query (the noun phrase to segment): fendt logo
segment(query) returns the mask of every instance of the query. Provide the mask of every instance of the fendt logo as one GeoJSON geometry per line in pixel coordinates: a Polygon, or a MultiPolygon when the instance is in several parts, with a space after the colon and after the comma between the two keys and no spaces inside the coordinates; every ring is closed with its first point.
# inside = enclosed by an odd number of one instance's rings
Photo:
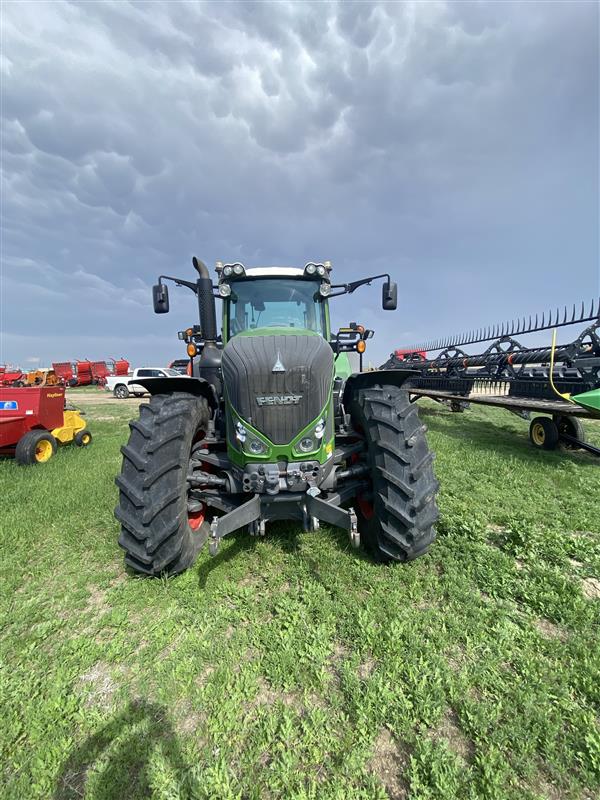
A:
{"type": "Polygon", "coordinates": [[[271,406],[294,405],[298,405],[303,395],[291,395],[280,395],[256,396],[256,401],[259,406],[271,406]]]}

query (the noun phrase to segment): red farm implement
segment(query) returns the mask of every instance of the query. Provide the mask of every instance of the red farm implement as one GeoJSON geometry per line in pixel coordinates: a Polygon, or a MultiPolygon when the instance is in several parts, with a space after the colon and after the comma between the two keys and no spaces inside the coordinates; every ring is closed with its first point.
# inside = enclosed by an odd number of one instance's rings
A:
{"type": "Polygon", "coordinates": [[[111,373],[106,361],[92,361],[91,365],[92,383],[101,386],[105,384],[107,378],[111,373]]]}
{"type": "Polygon", "coordinates": [[[109,366],[110,374],[117,376],[124,376],[129,374],[130,365],[129,361],[123,358],[117,359],[112,358],[107,361],[109,366]]]}
{"type": "Polygon", "coordinates": [[[398,361],[415,360],[421,360],[423,361],[427,359],[427,351],[423,350],[401,349],[396,349],[393,354],[398,361]]]}
{"type": "Polygon", "coordinates": [[[52,367],[61,384],[67,386],[73,386],[77,385],[74,368],[72,362],[53,362],[52,367]]]}
{"type": "Polygon", "coordinates": [[[19,369],[5,366],[0,366],[0,386],[18,386],[23,385],[26,379],[26,375],[19,369]]]}
{"type": "Polygon", "coordinates": [[[79,360],[72,362],[54,362],[52,366],[56,375],[61,383],[66,386],[104,385],[109,375],[128,375],[130,364],[125,358],[117,359],[112,358],[103,361],[79,360]]]}
{"type": "Polygon", "coordinates": [[[77,360],[76,365],[76,370],[77,386],[91,385],[93,383],[92,362],[88,360],[77,360]]]}
{"type": "Polygon", "coordinates": [[[0,387],[0,455],[14,455],[16,461],[21,464],[35,464],[47,462],[56,451],[58,444],[66,444],[73,441],[79,446],[86,446],[91,442],[92,437],[78,411],[64,409],[65,388],[61,386],[47,386],[43,387],[0,387]]]}

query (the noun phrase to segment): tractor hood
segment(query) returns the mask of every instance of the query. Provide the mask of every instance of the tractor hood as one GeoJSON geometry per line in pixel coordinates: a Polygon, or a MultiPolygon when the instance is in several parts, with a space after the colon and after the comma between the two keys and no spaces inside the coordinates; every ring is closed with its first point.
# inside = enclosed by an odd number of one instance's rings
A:
{"type": "Polygon", "coordinates": [[[319,415],[328,402],[333,380],[333,353],[329,344],[318,334],[308,331],[298,331],[293,334],[264,330],[235,335],[225,346],[222,356],[222,368],[227,400],[237,414],[275,444],[288,444],[319,415]]]}

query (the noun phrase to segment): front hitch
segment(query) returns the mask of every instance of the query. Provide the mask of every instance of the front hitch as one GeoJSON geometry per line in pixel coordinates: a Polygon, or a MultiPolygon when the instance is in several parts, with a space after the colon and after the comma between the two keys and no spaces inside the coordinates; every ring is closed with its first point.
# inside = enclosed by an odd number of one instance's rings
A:
{"type": "MultiPolygon", "coordinates": [[[[263,534],[266,521],[276,519],[292,519],[321,521],[348,531],[351,544],[355,548],[360,547],[360,535],[358,531],[357,518],[353,508],[347,509],[335,504],[340,496],[334,493],[327,501],[310,493],[281,493],[275,496],[256,494],[249,500],[222,516],[213,518],[210,528],[209,551],[212,556],[217,554],[221,539],[233,532],[248,526],[252,533],[258,530],[263,534]]],[[[316,525],[312,524],[311,529],[316,530],[316,525]]]]}

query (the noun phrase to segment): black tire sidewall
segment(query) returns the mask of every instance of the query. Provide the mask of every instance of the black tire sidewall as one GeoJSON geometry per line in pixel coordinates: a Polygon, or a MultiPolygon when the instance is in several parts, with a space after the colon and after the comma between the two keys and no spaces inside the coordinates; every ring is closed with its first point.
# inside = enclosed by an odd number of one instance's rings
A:
{"type": "Polygon", "coordinates": [[[536,448],[550,451],[557,448],[559,441],[559,430],[552,418],[539,416],[533,419],[530,425],[530,439],[532,443],[536,448]],[[533,432],[536,425],[541,426],[544,432],[544,440],[540,445],[535,441],[533,432]]]}
{"type": "MultiPolygon", "coordinates": [[[[558,429],[560,435],[565,434],[573,437],[581,441],[585,442],[585,431],[582,423],[578,418],[565,415],[561,415],[554,418],[554,421],[558,429]]],[[[579,449],[577,445],[570,442],[562,441],[561,443],[564,448],[571,450],[575,450],[579,449]]]]}
{"type": "Polygon", "coordinates": [[[74,438],[74,442],[77,446],[82,447],[86,447],[91,443],[92,439],[92,435],[89,430],[83,429],[75,434],[74,438]],[[89,441],[85,442],[83,441],[84,437],[89,437],[89,441]]]}
{"type": "Polygon", "coordinates": [[[57,447],[57,442],[50,432],[41,430],[33,430],[26,433],[18,442],[15,451],[15,459],[17,463],[24,465],[33,465],[47,462],[38,462],[35,456],[36,447],[40,441],[44,440],[50,442],[52,446],[52,456],[56,453],[57,447]]]}
{"type": "MultiPolygon", "coordinates": [[[[209,526],[206,518],[200,527],[194,530],[189,526],[187,505],[188,501],[188,485],[186,479],[188,464],[191,455],[193,444],[199,430],[207,431],[208,417],[204,417],[204,404],[197,403],[190,414],[191,425],[182,445],[184,463],[180,471],[181,476],[180,485],[180,497],[179,502],[183,521],[182,526],[184,539],[187,539],[188,548],[193,549],[193,543],[209,526]]],[[[186,568],[187,564],[180,569],[177,565],[172,573],[175,574],[186,568]]]]}
{"type": "MultiPolygon", "coordinates": [[[[384,562],[389,560],[382,555],[379,546],[379,535],[380,527],[377,515],[377,498],[375,498],[376,488],[374,484],[372,490],[374,497],[370,502],[373,512],[370,517],[365,516],[357,499],[354,508],[357,518],[361,541],[367,551],[378,561],[384,562]]],[[[365,436],[369,423],[359,396],[351,403],[351,417],[354,425],[365,436]]],[[[375,474],[374,452],[371,444],[367,439],[367,460],[370,475],[375,474]]]]}

